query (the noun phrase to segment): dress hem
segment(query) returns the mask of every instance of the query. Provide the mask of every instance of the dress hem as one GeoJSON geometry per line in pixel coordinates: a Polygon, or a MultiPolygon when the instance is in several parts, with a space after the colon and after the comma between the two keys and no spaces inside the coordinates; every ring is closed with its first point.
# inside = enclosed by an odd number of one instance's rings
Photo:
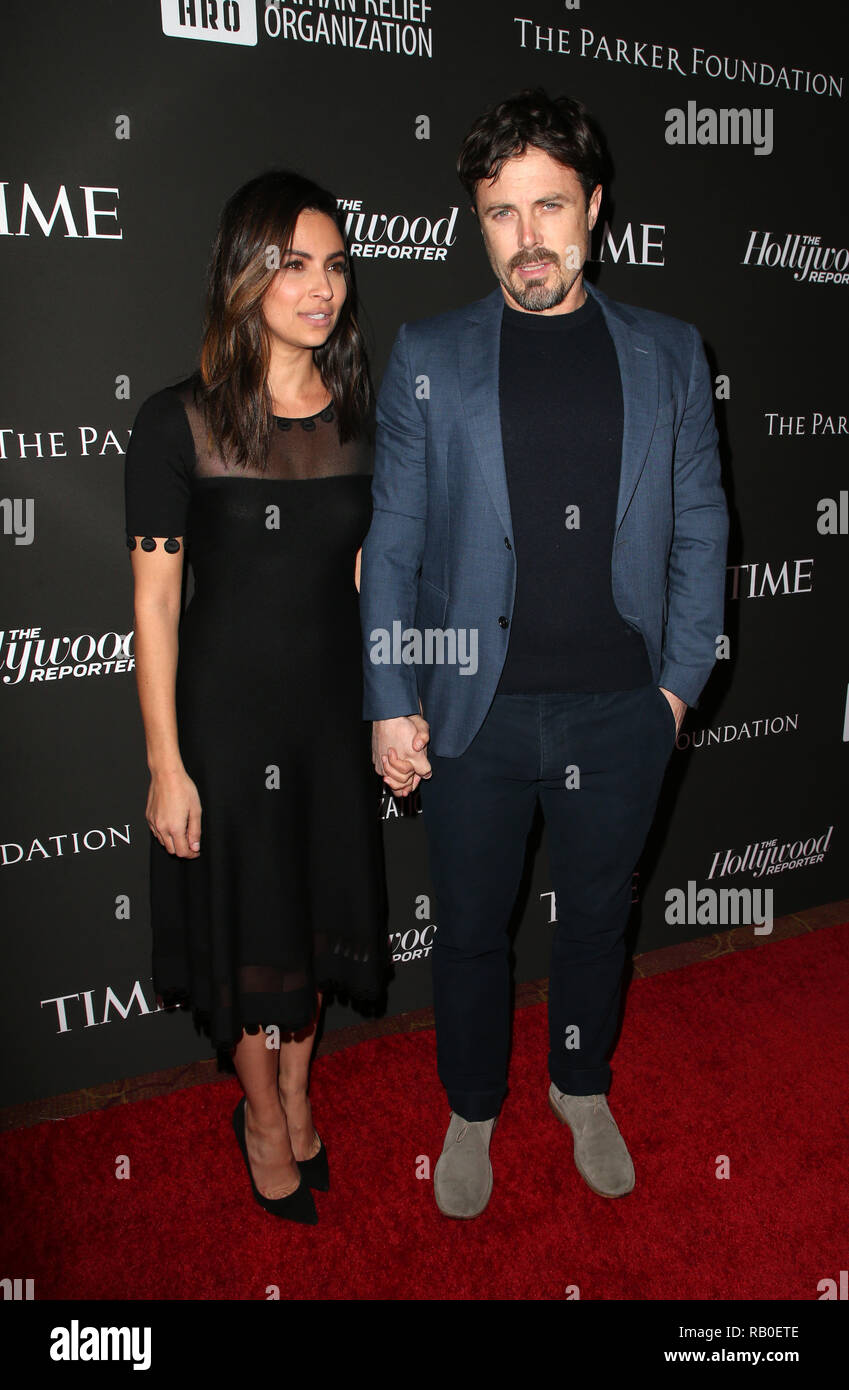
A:
{"type": "MultiPolygon", "coordinates": [[[[161,1001],[162,1009],[169,1011],[177,1009],[191,1013],[194,1020],[209,1037],[212,1046],[218,1051],[231,1050],[240,1041],[240,1037],[215,1039],[212,1035],[211,1016],[209,1011],[195,1006],[186,990],[156,990],[157,1003],[161,1001]]],[[[386,986],[374,990],[357,989],[348,982],[328,977],[316,982],[316,992],[339,991],[356,1003],[375,1004],[386,997],[386,986]]],[[[277,1027],[283,1033],[297,1033],[316,1021],[317,1015],[313,1013],[308,1017],[300,1016],[296,1022],[267,1019],[260,1021],[247,1017],[241,1019],[238,1026],[245,1033],[255,1035],[269,1027],[277,1027]]]]}

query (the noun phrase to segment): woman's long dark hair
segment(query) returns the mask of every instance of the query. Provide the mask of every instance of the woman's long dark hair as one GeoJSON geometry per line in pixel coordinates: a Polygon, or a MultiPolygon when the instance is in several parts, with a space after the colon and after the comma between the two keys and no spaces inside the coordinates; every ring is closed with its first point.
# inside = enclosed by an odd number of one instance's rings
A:
{"type": "MultiPolygon", "coordinates": [[[[299,215],[306,210],[323,212],[333,220],[345,245],[344,228],[334,195],[308,178],[289,170],[271,170],[247,182],[230,197],[222,212],[208,267],[206,317],[200,360],[201,389],[199,394],[214,441],[229,463],[264,468],[273,424],[272,402],[266,380],[270,361],[270,342],[261,311],[262,301],[291,243],[299,215]]],[[[372,404],[372,389],[364,344],[357,318],[356,292],[346,247],[345,272],[348,293],[330,338],[312,353],[316,365],[333,399],[340,443],[363,434],[372,404]]]]}

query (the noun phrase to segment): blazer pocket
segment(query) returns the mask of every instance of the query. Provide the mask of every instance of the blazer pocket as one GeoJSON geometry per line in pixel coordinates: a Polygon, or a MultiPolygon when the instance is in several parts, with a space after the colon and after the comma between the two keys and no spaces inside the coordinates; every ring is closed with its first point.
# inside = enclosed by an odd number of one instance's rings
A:
{"type": "Polygon", "coordinates": [[[418,595],[417,612],[423,626],[443,627],[448,603],[449,595],[426,579],[420,578],[418,595]]]}

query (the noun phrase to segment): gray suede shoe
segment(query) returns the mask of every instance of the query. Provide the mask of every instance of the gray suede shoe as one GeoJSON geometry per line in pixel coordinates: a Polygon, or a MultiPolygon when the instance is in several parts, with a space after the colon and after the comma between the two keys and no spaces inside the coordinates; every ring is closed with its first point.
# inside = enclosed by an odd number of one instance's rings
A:
{"type": "Polygon", "coordinates": [[[610,1112],[605,1094],[574,1096],[562,1092],[551,1082],[549,1093],[550,1103],[557,1116],[571,1128],[574,1138],[574,1160],[579,1173],[591,1189],[599,1195],[607,1197],[617,1197],[629,1193],[635,1185],[634,1167],[624,1141],[610,1112]]]}
{"type": "Polygon", "coordinates": [[[461,1218],[471,1218],[481,1214],[488,1202],[493,1188],[493,1177],[489,1154],[489,1145],[495,1118],[480,1122],[468,1121],[452,1111],[442,1153],[434,1169],[434,1194],[437,1206],[444,1215],[461,1218]]]}

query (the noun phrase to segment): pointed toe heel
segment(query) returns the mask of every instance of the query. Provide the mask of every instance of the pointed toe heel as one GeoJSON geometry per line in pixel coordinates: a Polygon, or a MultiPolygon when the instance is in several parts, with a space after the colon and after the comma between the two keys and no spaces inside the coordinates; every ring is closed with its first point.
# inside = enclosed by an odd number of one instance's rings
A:
{"type": "MultiPolygon", "coordinates": [[[[236,1107],[232,1119],[233,1129],[246,1166],[254,1199],[266,1211],[273,1215],[302,1224],[315,1225],[319,1219],[309,1186],[302,1172],[299,1186],[292,1193],[280,1198],[269,1198],[260,1193],[256,1186],[250,1165],[246,1144],[245,1119],[246,1097],[243,1095],[236,1107]]],[[[320,1151],[316,1158],[322,1157],[320,1151]]]]}

